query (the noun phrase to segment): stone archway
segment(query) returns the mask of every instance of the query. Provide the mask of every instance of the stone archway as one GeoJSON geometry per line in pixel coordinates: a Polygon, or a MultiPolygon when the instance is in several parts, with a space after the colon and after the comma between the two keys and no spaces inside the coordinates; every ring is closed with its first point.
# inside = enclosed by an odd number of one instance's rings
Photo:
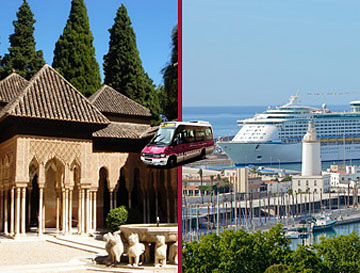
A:
{"type": "Polygon", "coordinates": [[[117,184],[116,189],[116,207],[118,207],[123,206],[128,207],[129,202],[128,199],[128,191],[126,185],[125,174],[125,170],[123,167],[120,172],[120,177],[117,184]]]}
{"type": "Polygon", "coordinates": [[[45,225],[44,228],[60,228],[58,227],[61,218],[64,223],[64,218],[63,211],[60,211],[60,199],[63,207],[64,206],[65,198],[60,198],[61,189],[64,193],[64,177],[65,167],[63,163],[56,158],[53,158],[46,163],[45,168],[45,181],[44,190],[43,213],[43,217],[45,225]]]}
{"type": "Polygon", "coordinates": [[[106,216],[110,210],[110,193],[108,188],[109,184],[108,179],[109,175],[108,170],[104,167],[102,167],[99,171],[99,184],[97,192],[96,209],[96,223],[99,228],[105,227],[105,222],[106,216]]]}
{"type": "Polygon", "coordinates": [[[131,223],[142,223],[143,221],[143,213],[144,215],[143,206],[143,202],[141,184],[140,170],[138,168],[134,168],[133,173],[133,177],[131,195],[130,193],[131,199],[131,208],[129,208],[129,217],[128,222],[131,223]]]}
{"type": "Polygon", "coordinates": [[[77,226],[78,233],[81,233],[81,225],[80,220],[81,210],[80,212],[81,206],[81,194],[80,177],[81,171],[80,166],[77,162],[73,162],[70,169],[71,169],[72,173],[72,181],[71,188],[72,190],[70,195],[71,195],[70,209],[71,213],[69,221],[70,229],[70,231],[73,226],[77,226]]]}
{"type": "Polygon", "coordinates": [[[30,230],[33,228],[37,228],[39,223],[38,224],[39,208],[39,186],[38,182],[39,170],[39,165],[36,159],[34,157],[29,165],[29,174],[30,180],[27,189],[27,224],[26,230],[30,230]]]}

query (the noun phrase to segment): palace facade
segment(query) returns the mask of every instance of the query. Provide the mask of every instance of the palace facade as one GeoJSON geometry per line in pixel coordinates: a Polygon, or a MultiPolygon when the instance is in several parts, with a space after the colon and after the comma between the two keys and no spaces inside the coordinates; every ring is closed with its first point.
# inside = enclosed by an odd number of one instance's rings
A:
{"type": "Polygon", "coordinates": [[[86,98],[55,70],[46,64],[29,82],[14,72],[0,82],[0,233],[14,237],[19,236],[31,231],[43,234],[48,228],[67,234],[74,232],[81,234],[87,234],[104,226],[106,214],[114,207],[125,205],[138,218],[133,221],[146,223],[155,222],[158,216],[161,222],[177,223],[177,169],[154,169],[146,167],[140,160],[140,152],[152,136],[156,128],[150,126],[151,114],[149,110],[108,86],[104,85],[88,99],[86,98]]]}

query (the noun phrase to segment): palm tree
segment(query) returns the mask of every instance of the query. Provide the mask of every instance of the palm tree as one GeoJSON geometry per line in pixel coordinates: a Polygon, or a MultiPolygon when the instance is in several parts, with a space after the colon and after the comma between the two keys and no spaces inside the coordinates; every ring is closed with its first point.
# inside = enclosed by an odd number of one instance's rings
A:
{"type": "Polygon", "coordinates": [[[300,197],[300,214],[302,217],[302,212],[303,208],[302,203],[302,195],[303,193],[301,189],[299,189],[300,197]]]}
{"type": "Polygon", "coordinates": [[[308,194],[309,204],[308,202],[309,211],[309,215],[311,215],[311,207],[310,192],[310,188],[308,188],[307,187],[306,192],[308,194]]]}
{"type": "Polygon", "coordinates": [[[203,172],[202,168],[200,168],[198,173],[200,177],[201,190],[200,191],[202,203],[203,205],[203,195],[201,191],[202,191],[203,187],[202,188],[203,184],[203,178],[202,180],[203,176],[203,172]]]}
{"type": "Polygon", "coordinates": [[[348,178],[348,183],[347,187],[348,185],[347,190],[347,208],[349,208],[350,204],[350,199],[349,201],[350,193],[350,178],[348,178]]]}
{"type": "Polygon", "coordinates": [[[291,215],[292,209],[293,204],[294,206],[293,201],[294,203],[293,197],[293,193],[292,189],[288,189],[288,194],[289,204],[288,208],[289,206],[288,213],[288,217],[292,216],[291,215]],[[291,197],[292,195],[292,203],[291,200],[290,195],[291,197]]]}

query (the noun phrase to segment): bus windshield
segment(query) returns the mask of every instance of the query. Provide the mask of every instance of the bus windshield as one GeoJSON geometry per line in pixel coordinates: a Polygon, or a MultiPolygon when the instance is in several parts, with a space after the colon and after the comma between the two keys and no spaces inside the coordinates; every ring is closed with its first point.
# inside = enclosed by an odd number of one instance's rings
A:
{"type": "Polygon", "coordinates": [[[175,130],[177,128],[173,127],[172,128],[166,127],[160,127],[152,139],[149,144],[162,145],[167,145],[171,144],[175,130]]]}

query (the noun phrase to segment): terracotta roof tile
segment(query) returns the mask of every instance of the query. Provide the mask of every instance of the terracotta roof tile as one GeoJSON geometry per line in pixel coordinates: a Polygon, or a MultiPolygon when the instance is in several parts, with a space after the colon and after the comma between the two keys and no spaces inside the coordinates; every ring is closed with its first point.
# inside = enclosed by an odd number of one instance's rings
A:
{"type": "Polygon", "coordinates": [[[120,138],[135,139],[139,139],[143,138],[143,135],[146,134],[151,127],[148,125],[138,124],[128,123],[112,122],[105,128],[97,131],[93,133],[93,137],[100,138],[120,138]]]}
{"type": "Polygon", "coordinates": [[[0,82],[0,102],[4,103],[8,103],[9,102],[13,99],[18,96],[21,91],[28,83],[28,81],[19,75],[15,73],[12,73],[0,82]]]}
{"type": "Polygon", "coordinates": [[[8,116],[14,116],[30,118],[50,119],[68,121],[87,123],[108,124],[111,122],[79,92],[71,84],[49,65],[45,65],[38,73],[33,76],[29,83],[20,93],[20,94],[5,106],[0,113],[0,120],[8,116]]]}
{"type": "Polygon", "coordinates": [[[89,101],[102,112],[105,113],[120,114],[124,115],[139,116],[152,117],[150,110],[120,93],[111,87],[107,85],[103,85],[102,87],[89,98],[89,101]]]}

